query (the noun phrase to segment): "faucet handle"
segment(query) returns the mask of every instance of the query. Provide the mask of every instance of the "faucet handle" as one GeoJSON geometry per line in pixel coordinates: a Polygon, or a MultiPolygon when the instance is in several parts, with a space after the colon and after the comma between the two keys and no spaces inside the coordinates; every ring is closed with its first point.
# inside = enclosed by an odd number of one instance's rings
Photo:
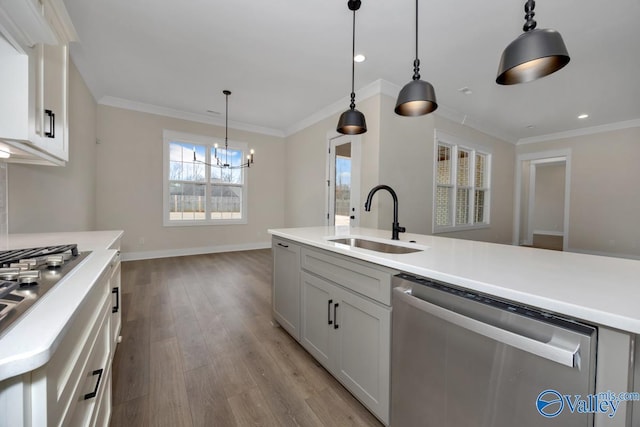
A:
{"type": "Polygon", "coordinates": [[[396,228],[398,232],[406,232],[406,228],[405,227],[397,226],[397,228],[396,228]]]}

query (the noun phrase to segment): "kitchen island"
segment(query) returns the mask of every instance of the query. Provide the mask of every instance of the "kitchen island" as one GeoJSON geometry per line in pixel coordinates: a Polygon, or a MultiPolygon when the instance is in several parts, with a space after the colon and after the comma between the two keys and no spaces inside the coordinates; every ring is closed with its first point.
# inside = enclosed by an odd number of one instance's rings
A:
{"type": "MultiPolygon", "coordinates": [[[[79,252],[90,252],[82,261],[63,277],[0,336],[0,407],[5,408],[0,414],[0,425],[40,425],[81,422],[92,423],[107,420],[110,413],[110,367],[120,327],[119,299],[120,293],[120,275],[119,248],[122,231],[97,231],[93,232],[26,234],[9,235],[2,244],[4,250],[76,244],[79,252]],[[88,369],[96,375],[84,375],[88,369]],[[95,393],[91,393],[95,384],[95,393]]],[[[49,272],[55,274],[55,268],[49,272]]]]}
{"type": "MultiPolygon", "coordinates": [[[[408,233],[401,234],[399,241],[391,241],[391,231],[336,226],[268,230],[273,236],[275,251],[277,243],[287,246],[287,251],[296,246],[302,254],[300,326],[298,333],[300,344],[314,350],[315,343],[309,344],[305,327],[313,334],[315,327],[304,312],[307,301],[304,295],[305,289],[312,289],[320,279],[357,292],[367,300],[372,298],[368,291],[360,292],[344,284],[340,275],[316,274],[315,265],[304,266],[305,258],[311,254],[317,259],[324,258],[324,270],[331,270],[331,258],[342,264],[351,259],[355,266],[404,272],[444,282],[467,290],[510,301],[539,310],[596,326],[598,330],[596,385],[598,391],[639,391],[640,372],[634,359],[640,327],[640,285],[640,261],[537,249],[408,233]],[[408,253],[387,253],[346,244],[344,239],[357,238],[376,243],[397,245],[415,251],[408,253]]],[[[613,420],[601,414],[595,414],[595,426],[632,426],[631,407],[639,407],[637,402],[628,404],[613,420]]],[[[390,306],[390,286],[376,289],[376,301],[390,306]]],[[[288,330],[286,322],[281,321],[274,305],[274,318],[288,330]]],[[[386,415],[379,411],[378,416],[386,423],[386,415]]],[[[381,365],[387,362],[381,356],[376,363],[381,365]]],[[[295,312],[289,309],[290,317],[295,319],[295,312]]],[[[384,342],[386,338],[382,335],[378,338],[384,342]]],[[[274,288],[278,285],[274,275],[274,288]]],[[[278,268],[277,258],[273,268],[278,268]]],[[[363,401],[371,410],[373,406],[363,401]]]]}

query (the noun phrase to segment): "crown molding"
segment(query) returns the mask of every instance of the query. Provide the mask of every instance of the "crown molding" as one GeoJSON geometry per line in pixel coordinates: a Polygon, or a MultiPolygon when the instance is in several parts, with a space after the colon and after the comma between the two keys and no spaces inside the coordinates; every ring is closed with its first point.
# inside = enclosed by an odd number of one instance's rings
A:
{"type": "Polygon", "coordinates": [[[554,141],[559,139],[563,139],[613,131],[631,128],[640,127],[640,119],[630,120],[602,125],[584,128],[538,136],[534,137],[524,138],[517,141],[516,145],[522,145],[545,142],[554,141]]]}
{"type": "MultiPolygon", "coordinates": [[[[505,141],[515,144],[517,140],[514,136],[504,133],[498,132],[493,128],[489,128],[461,113],[440,105],[437,110],[433,114],[475,129],[486,134],[490,135],[505,141]]],[[[350,97],[343,97],[342,99],[326,107],[286,129],[285,136],[289,136],[327,118],[344,111],[345,107],[350,101],[350,97]]],[[[379,79],[357,90],[360,101],[362,101],[376,95],[385,95],[395,99],[402,87],[383,79],[379,79]]]]}
{"type": "MultiPolygon", "coordinates": [[[[341,112],[345,110],[345,106],[348,106],[350,102],[350,96],[345,96],[339,100],[285,129],[284,134],[287,137],[311,126],[312,125],[341,112]]],[[[359,102],[361,102],[384,91],[392,91],[395,86],[391,83],[379,79],[357,90],[359,102]]]]}
{"type": "MultiPolygon", "coordinates": [[[[163,116],[190,121],[225,127],[225,122],[223,118],[212,117],[208,115],[183,111],[170,108],[147,104],[110,96],[104,96],[98,102],[98,104],[108,106],[163,116]]],[[[285,133],[278,129],[269,128],[230,120],[228,123],[229,128],[277,137],[285,137],[285,133]]]]}

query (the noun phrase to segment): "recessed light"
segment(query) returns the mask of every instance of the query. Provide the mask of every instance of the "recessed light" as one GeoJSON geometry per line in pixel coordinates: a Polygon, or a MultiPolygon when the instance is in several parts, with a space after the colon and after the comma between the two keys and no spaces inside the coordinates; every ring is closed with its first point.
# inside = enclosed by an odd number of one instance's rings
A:
{"type": "Polygon", "coordinates": [[[578,119],[585,119],[589,117],[589,115],[585,113],[583,114],[578,115],[578,119]]]}
{"type": "Polygon", "coordinates": [[[465,95],[469,95],[472,94],[472,90],[470,88],[466,87],[461,87],[463,88],[458,89],[458,91],[465,95]]]}
{"type": "Polygon", "coordinates": [[[358,63],[364,62],[366,59],[365,55],[361,54],[356,54],[354,57],[354,61],[358,63]]]}
{"type": "Polygon", "coordinates": [[[535,127],[534,126],[533,124],[530,124],[526,126],[527,129],[531,129],[535,127]]]}

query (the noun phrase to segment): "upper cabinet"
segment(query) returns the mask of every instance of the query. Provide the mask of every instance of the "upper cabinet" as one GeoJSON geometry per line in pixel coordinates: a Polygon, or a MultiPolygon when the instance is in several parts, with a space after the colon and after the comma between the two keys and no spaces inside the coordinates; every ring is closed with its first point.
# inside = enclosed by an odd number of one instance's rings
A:
{"type": "Polygon", "coordinates": [[[69,158],[68,111],[68,75],[69,59],[68,44],[78,39],[62,0],[8,0],[0,3],[0,61],[8,66],[0,68],[0,90],[3,94],[0,105],[0,150],[9,151],[12,156],[6,161],[29,163],[64,165],[69,158]]]}

